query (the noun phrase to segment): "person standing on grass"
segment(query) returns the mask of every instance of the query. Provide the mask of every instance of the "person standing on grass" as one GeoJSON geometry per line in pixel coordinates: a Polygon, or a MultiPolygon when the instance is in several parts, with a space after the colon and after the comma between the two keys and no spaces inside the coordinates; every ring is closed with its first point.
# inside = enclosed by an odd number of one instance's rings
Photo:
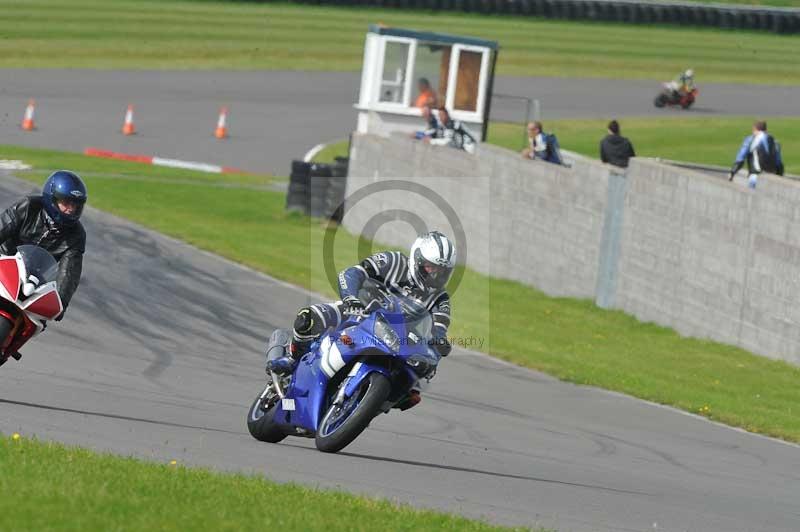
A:
{"type": "Polygon", "coordinates": [[[634,149],[630,141],[625,137],[621,136],[620,131],[620,126],[616,120],[612,120],[607,126],[608,134],[600,143],[600,157],[603,163],[611,164],[618,167],[627,168],[631,157],[635,157],[634,149]]]}
{"type": "Polygon", "coordinates": [[[747,161],[749,175],[748,184],[749,188],[755,188],[758,176],[762,171],[783,176],[784,170],[780,147],[773,137],[767,133],[767,123],[763,121],[756,121],[753,125],[752,133],[745,138],[737,154],[729,175],[729,181],[732,181],[735,175],[747,161]]]}
{"type": "Polygon", "coordinates": [[[537,121],[528,124],[527,128],[529,141],[529,147],[522,150],[521,154],[524,158],[531,159],[537,159],[556,164],[563,164],[560,153],[558,141],[555,135],[545,133],[541,122],[537,121]]]}

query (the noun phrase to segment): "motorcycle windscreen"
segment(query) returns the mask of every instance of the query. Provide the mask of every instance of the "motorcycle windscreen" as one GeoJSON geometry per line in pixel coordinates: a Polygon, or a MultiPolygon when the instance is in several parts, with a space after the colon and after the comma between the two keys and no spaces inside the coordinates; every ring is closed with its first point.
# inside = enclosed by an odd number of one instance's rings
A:
{"type": "Polygon", "coordinates": [[[56,280],[58,273],[58,264],[52,255],[47,251],[40,247],[32,245],[22,245],[17,247],[17,252],[23,260],[27,275],[36,277],[40,286],[56,280]]]}
{"type": "Polygon", "coordinates": [[[20,286],[20,273],[16,258],[12,257],[5,257],[0,259],[0,284],[3,290],[0,295],[7,297],[11,302],[16,302],[19,296],[20,286]]]}

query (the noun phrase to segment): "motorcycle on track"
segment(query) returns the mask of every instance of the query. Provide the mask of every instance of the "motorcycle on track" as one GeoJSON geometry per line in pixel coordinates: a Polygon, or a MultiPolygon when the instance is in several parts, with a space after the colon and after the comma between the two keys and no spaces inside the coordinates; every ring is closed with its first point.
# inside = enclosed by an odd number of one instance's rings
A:
{"type": "Polygon", "coordinates": [[[669,84],[665,84],[662,91],[656,97],[654,101],[655,107],[660,108],[667,106],[679,106],[683,109],[687,109],[693,105],[699,93],[698,89],[694,88],[690,91],[680,90],[676,92],[669,84]]]}
{"type": "Polygon", "coordinates": [[[58,264],[50,253],[42,248],[31,245],[22,245],[17,248],[17,253],[12,256],[0,256],[0,365],[4,364],[9,358],[20,359],[19,349],[32,338],[42,332],[46,326],[46,322],[54,319],[62,313],[63,305],[57,290],[58,264]]]}
{"type": "MultiPolygon", "coordinates": [[[[435,373],[441,356],[431,347],[433,321],[427,308],[418,300],[393,293],[380,283],[368,279],[358,294],[367,309],[362,316],[345,316],[344,321],[337,329],[325,333],[299,361],[292,375],[281,376],[271,371],[266,386],[250,407],[247,417],[248,430],[255,439],[276,444],[290,435],[315,438],[316,447],[322,452],[337,452],[349,444],[365,430],[375,416],[395,408],[405,410],[420,402],[419,387],[423,379],[429,380],[435,373]]],[[[267,351],[267,361],[284,356],[291,339],[291,332],[279,328],[271,336],[267,351]]]]}

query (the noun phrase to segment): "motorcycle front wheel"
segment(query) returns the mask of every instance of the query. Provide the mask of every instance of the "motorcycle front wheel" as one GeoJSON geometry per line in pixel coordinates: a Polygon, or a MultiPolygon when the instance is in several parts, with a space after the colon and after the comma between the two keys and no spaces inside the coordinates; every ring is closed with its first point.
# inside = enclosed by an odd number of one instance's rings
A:
{"type": "Polygon", "coordinates": [[[371,373],[367,378],[363,380],[360,387],[341,405],[331,405],[325,414],[316,433],[315,442],[317,447],[320,451],[334,453],[344,448],[357,438],[367,427],[373,418],[380,413],[383,404],[391,393],[391,383],[385,376],[379,373],[371,373]]]}
{"type": "Polygon", "coordinates": [[[655,107],[660,108],[664,107],[668,102],[668,98],[665,94],[661,93],[655,98],[654,103],[655,107]]]}
{"type": "Polygon", "coordinates": [[[273,421],[274,414],[279,399],[274,390],[270,390],[265,397],[261,395],[255,399],[248,412],[247,419],[247,424],[250,434],[256,439],[263,442],[273,443],[277,443],[288,437],[282,428],[273,421]]]}
{"type": "MultiPolygon", "coordinates": [[[[0,316],[0,347],[6,342],[8,336],[13,328],[13,324],[6,319],[0,316]]],[[[7,361],[8,357],[0,352],[0,366],[4,364],[7,361]]]]}

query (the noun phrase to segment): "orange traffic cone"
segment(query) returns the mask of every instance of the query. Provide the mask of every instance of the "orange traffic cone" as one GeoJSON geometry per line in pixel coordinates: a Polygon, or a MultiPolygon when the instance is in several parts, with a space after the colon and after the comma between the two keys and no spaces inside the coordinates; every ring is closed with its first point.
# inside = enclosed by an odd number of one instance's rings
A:
{"type": "Polygon", "coordinates": [[[136,133],[134,123],[133,108],[132,104],[128,106],[125,116],[122,130],[123,135],[133,135],[136,133]]]}
{"type": "Polygon", "coordinates": [[[223,139],[227,137],[227,114],[228,112],[227,107],[222,107],[220,110],[217,126],[215,132],[215,137],[218,139],[223,139]]]}
{"type": "Polygon", "coordinates": [[[37,128],[35,128],[34,116],[35,112],[35,103],[34,99],[30,99],[27,106],[25,111],[23,120],[21,124],[22,129],[26,131],[32,131],[37,128]]]}

